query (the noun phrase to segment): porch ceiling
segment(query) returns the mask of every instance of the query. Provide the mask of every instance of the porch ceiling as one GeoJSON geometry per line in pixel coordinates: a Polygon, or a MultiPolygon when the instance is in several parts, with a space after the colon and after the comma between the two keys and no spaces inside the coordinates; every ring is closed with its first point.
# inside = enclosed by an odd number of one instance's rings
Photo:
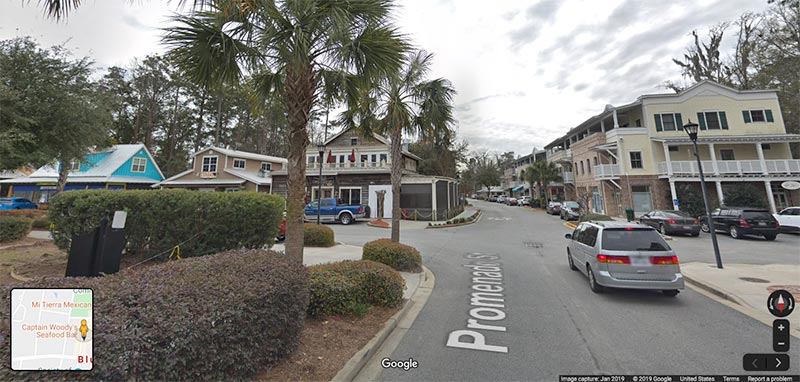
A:
{"type": "MultiPolygon", "coordinates": [[[[800,135],[796,134],[784,134],[782,135],[760,135],[738,136],[704,136],[698,137],[697,142],[700,143],[777,143],[800,142],[800,135]]],[[[656,142],[661,142],[674,145],[685,145],[692,144],[692,141],[687,137],[672,137],[668,138],[653,138],[652,140],[656,142]]]]}

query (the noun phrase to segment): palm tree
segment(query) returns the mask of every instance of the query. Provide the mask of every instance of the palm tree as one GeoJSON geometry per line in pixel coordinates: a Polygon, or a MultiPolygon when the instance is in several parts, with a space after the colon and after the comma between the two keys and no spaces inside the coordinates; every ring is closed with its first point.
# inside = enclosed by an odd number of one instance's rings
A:
{"type": "Polygon", "coordinates": [[[188,15],[172,16],[176,25],[166,29],[164,40],[171,48],[170,52],[193,80],[201,84],[237,83],[247,71],[254,73],[256,84],[253,95],[271,99],[278,98],[285,107],[289,131],[287,219],[286,253],[292,260],[303,261],[303,210],[306,191],[306,149],[309,143],[308,124],[312,109],[320,107],[320,94],[324,88],[322,79],[338,72],[338,78],[348,79],[348,84],[369,84],[371,78],[381,78],[400,69],[407,43],[389,21],[392,4],[387,0],[352,0],[348,1],[292,0],[277,2],[262,0],[217,0],[206,2],[200,10],[188,15]]]}
{"type": "MultiPolygon", "coordinates": [[[[531,185],[536,184],[539,191],[539,198],[546,185],[552,182],[561,180],[560,170],[558,168],[553,162],[545,161],[537,161],[525,171],[525,178],[531,185]]],[[[549,195],[546,195],[546,202],[550,201],[549,195]]]]}
{"type": "Polygon", "coordinates": [[[361,92],[352,92],[347,95],[348,110],[342,115],[341,122],[347,127],[356,127],[367,135],[373,132],[390,137],[392,201],[391,241],[399,242],[400,224],[400,188],[404,163],[402,153],[402,135],[419,136],[423,139],[442,139],[452,136],[453,112],[452,102],[455,91],[449,81],[443,78],[427,80],[433,55],[422,51],[417,51],[407,55],[403,68],[386,76],[372,86],[361,87],[361,92]]]}

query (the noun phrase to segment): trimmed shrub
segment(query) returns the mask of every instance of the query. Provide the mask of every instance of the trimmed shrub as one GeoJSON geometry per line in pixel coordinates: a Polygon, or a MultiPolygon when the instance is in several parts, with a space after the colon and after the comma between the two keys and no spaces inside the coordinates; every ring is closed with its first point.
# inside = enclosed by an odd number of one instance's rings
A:
{"type": "Polygon", "coordinates": [[[127,210],[126,235],[128,252],[139,255],[150,255],[166,251],[180,243],[183,257],[208,255],[230,249],[247,248],[261,248],[273,244],[280,225],[284,202],[280,196],[254,192],[208,193],[183,190],[131,190],[127,191],[81,190],[60,193],[54,196],[49,205],[49,218],[55,225],[53,235],[56,243],[63,251],[68,249],[72,235],[86,233],[97,227],[102,217],[113,218],[113,211],[127,210]]]}
{"type": "Polygon", "coordinates": [[[365,244],[362,253],[362,259],[367,260],[371,260],[388,265],[395,269],[400,271],[421,272],[422,258],[418,251],[413,247],[392,241],[388,239],[379,239],[365,244]]]}
{"type": "Polygon", "coordinates": [[[41,217],[33,219],[31,226],[33,229],[48,230],[51,224],[50,220],[46,217],[41,217]]]}
{"type": "Polygon", "coordinates": [[[606,215],[602,214],[601,214],[590,213],[585,215],[580,218],[579,222],[590,221],[590,220],[597,221],[613,221],[614,219],[606,215]]]}
{"type": "Polygon", "coordinates": [[[0,216],[0,242],[8,242],[21,239],[27,236],[31,229],[31,220],[23,217],[0,216]]]}
{"type": "Polygon", "coordinates": [[[333,230],[331,228],[321,224],[309,223],[304,223],[304,246],[315,247],[330,247],[335,245],[334,234],[333,230]]]}
{"type": "Polygon", "coordinates": [[[400,274],[389,266],[368,260],[346,261],[317,265],[308,267],[310,296],[308,315],[315,316],[347,313],[355,313],[357,303],[392,307],[398,306],[403,300],[403,290],[405,286],[405,281],[400,274]]]}
{"type": "MultiPolygon", "coordinates": [[[[11,372],[7,367],[0,371],[0,380],[180,380],[184,381],[217,380],[249,380],[258,375],[259,368],[273,364],[296,349],[304,323],[308,299],[307,274],[304,267],[277,253],[258,250],[238,250],[205,257],[187,259],[131,270],[100,278],[56,278],[35,280],[14,286],[32,288],[92,288],[94,300],[94,349],[103,349],[94,354],[93,370],[85,372],[11,372]]],[[[0,333],[9,333],[9,287],[5,287],[0,296],[0,333]]],[[[8,359],[9,346],[0,346],[0,356],[8,359]]]]}

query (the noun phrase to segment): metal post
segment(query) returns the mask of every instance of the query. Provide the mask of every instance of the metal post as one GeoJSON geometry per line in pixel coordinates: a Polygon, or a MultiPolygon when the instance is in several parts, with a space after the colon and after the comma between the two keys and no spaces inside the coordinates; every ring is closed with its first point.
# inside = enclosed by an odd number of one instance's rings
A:
{"type": "Polygon", "coordinates": [[[320,225],[321,215],[321,206],[322,188],[323,180],[322,182],[323,163],[324,147],[321,143],[318,147],[319,151],[319,162],[318,164],[320,169],[319,172],[318,198],[317,213],[317,224],[320,225]]]}
{"type": "Polygon", "coordinates": [[[706,216],[712,241],[716,262],[717,268],[722,269],[723,267],[718,244],[715,232],[715,229],[708,200],[707,191],[701,162],[699,156],[696,140],[697,139],[692,139],[694,151],[698,166],[699,174],[700,174],[701,186],[704,202],[706,212],[706,216]]]}

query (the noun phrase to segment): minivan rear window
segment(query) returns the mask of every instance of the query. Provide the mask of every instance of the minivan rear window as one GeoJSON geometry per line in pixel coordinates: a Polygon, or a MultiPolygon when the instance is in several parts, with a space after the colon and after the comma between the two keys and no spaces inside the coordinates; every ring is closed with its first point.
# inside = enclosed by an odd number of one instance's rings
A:
{"type": "Polygon", "coordinates": [[[669,251],[671,248],[655,230],[646,228],[612,228],[603,230],[602,239],[602,249],[618,251],[669,251]]]}
{"type": "Polygon", "coordinates": [[[762,219],[771,220],[771,215],[766,211],[749,211],[745,210],[743,213],[743,218],[746,219],[762,219]]]}

